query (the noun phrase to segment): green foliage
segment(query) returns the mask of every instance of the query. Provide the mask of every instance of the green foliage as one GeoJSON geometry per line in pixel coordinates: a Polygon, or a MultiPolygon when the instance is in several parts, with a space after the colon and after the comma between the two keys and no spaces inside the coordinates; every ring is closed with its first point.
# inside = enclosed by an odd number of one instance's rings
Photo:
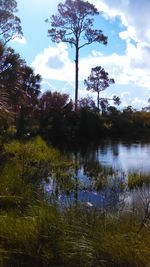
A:
{"type": "Polygon", "coordinates": [[[16,131],[15,130],[15,126],[14,128],[12,117],[10,113],[5,111],[1,111],[0,109],[0,136],[5,138],[6,141],[8,137],[12,137],[14,136],[16,131]]]}
{"type": "MultiPolygon", "coordinates": [[[[69,159],[69,156],[63,156],[58,150],[48,146],[45,141],[43,141],[41,137],[36,137],[34,140],[23,143],[18,141],[13,141],[5,146],[6,155],[10,155],[10,159],[9,164],[16,166],[14,172],[26,182],[36,183],[44,180],[48,180],[48,178],[52,178],[52,179],[57,181],[62,189],[64,184],[65,184],[65,188],[69,186],[69,181],[73,173],[73,167],[71,159],[69,159]],[[66,178],[66,183],[65,183],[64,182],[66,178]]],[[[8,172],[9,165],[6,166],[8,172]]]]}
{"type": "Polygon", "coordinates": [[[0,189],[1,203],[1,209],[5,209],[4,205],[11,208],[11,204],[9,205],[9,200],[12,201],[12,206],[15,205],[15,199],[22,198],[22,203],[23,208],[28,205],[30,201],[33,201],[42,197],[44,193],[44,184],[47,185],[51,182],[57,185],[57,197],[60,192],[65,192],[66,194],[70,194],[70,191],[74,189],[75,183],[73,178],[74,176],[74,165],[70,157],[62,155],[58,150],[48,146],[39,136],[33,140],[24,143],[16,140],[4,146],[5,150],[5,158],[7,158],[6,162],[1,166],[0,181],[1,185],[0,189]]]}
{"type": "Polygon", "coordinates": [[[98,112],[100,109],[100,103],[101,101],[101,105],[103,111],[103,107],[107,104],[107,100],[108,99],[102,100],[100,97],[100,92],[104,90],[108,87],[115,82],[114,79],[108,77],[109,74],[105,71],[105,69],[100,66],[97,66],[91,69],[91,73],[87,80],[84,81],[85,84],[87,88],[87,90],[90,90],[94,92],[97,92],[97,104],[98,112]]]}
{"type": "Polygon", "coordinates": [[[47,91],[47,92],[43,94],[39,101],[40,111],[39,121],[40,125],[40,133],[45,137],[47,137],[47,139],[57,143],[62,142],[68,137],[69,139],[70,132],[68,132],[68,119],[69,119],[72,112],[72,104],[70,100],[69,102],[69,96],[66,94],[61,94],[57,92],[53,92],[47,91]]]}
{"type": "Polygon", "coordinates": [[[14,214],[8,213],[8,214],[0,216],[0,247],[5,251],[5,255],[1,254],[1,257],[5,256],[4,259],[4,265],[1,266],[17,266],[19,261],[20,262],[20,266],[23,266],[23,261],[26,258],[27,261],[25,266],[31,266],[30,257],[34,263],[34,254],[35,256],[37,252],[36,250],[37,236],[36,221],[34,218],[30,217],[19,217],[14,214]]]}
{"type": "Polygon", "coordinates": [[[80,139],[89,140],[93,140],[101,135],[102,127],[102,123],[101,118],[97,112],[90,111],[87,109],[83,108],[78,111],[78,119],[76,132],[76,136],[80,139]]]}
{"type": "Polygon", "coordinates": [[[0,257],[3,263],[1,267],[13,266],[11,267],[22,266],[34,266],[38,267],[53,266],[77,267],[108,266],[127,266],[138,267],[147,266],[150,259],[149,247],[150,245],[148,231],[145,229],[139,236],[137,233],[139,225],[135,223],[136,219],[132,216],[123,216],[119,218],[106,217],[98,212],[86,209],[82,207],[71,207],[61,212],[57,207],[41,203],[36,203],[38,204],[30,207],[25,216],[17,216],[11,213],[4,214],[0,216],[0,257]]]}
{"type": "MultiPolygon", "coordinates": [[[[137,235],[140,225],[138,219],[131,214],[123,214],[117,217],[102,213],[99,211],[85,206],[72,204],[62,208],[58,204],[57,198],[58,194],[62,192],[67,194],[74,191],[75,186],[74,181],[74,177],[76,168],[69,156],[64,156],[57,150],[49,146],[39,137],[26,142],[13,141],[5,145],[5,161],[0,170],[0,263],[2,267],[14,267],[18,266],[27,267],[46,267],[50,266],[73,267],[125,266],[140,267],[146,266],[150,260],[149,248],[150,244],[148,230],[144,227],[141,232],[137,235]],[[56,198],[52,199],[42,190],[43,178],[53,179],[57,187],[56,198]]],[[[101,180],[101,185],[95,185],[100,187],[105,185],[106,180],[102,179],[105,174],[109,174],[111,171],[103,170],[96,162],[92,170],[85,168],[93,180],[97,174],[97,182],[101,180]]]]}
{"type": "Polygon", "coordinates": [[[130,189],[138,188],[142,188],[142,186],[149,186],[150,184],[150,174],[148,173],[130,173],[128,177],[128,185],[130,189]]]}
{"type": "MultiPolygon", "coordinates": [[[[40,92],[40,82],[41,80],[40,75],[35,75],[32,69],[26,65],[25,60],[21,59],[20,55],[16,53],[13,49],[4,47],[1,42],[0,45],[0,92],[1,90],[0,97],[0,111],[5,111],[5,118],[8,116],[13,118],[13,123],[17,131],[17,135],[20,137],[27,133],[27,129],[31,128],[28,133],[36,132],[33,129],[37,123],[37,112],[38,96],[40,92]],[[30,126],[33,125],[33,127],[30,126]]],[[[11,1],[7,1],[8,3],[11,1]]]]}
{"type": "Polygon", "coordinates": [[[17,17],[15,13],[17,12],[17,2],[14,0],[1,0],[0,3],[0,40],[1,40],[5,43],[6,43],[11,40],[14,36],[18,36],[21,37],[22,35],[22,31],[20,23],[21,22],[19,18],[20,17],[17,17]]]}

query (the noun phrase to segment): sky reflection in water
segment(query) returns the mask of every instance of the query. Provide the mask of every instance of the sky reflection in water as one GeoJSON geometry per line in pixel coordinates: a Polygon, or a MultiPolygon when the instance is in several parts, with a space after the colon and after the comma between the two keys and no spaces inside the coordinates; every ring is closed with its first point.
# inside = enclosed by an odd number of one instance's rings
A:
{"type": "Polygon", "coordinates": [[[66,196],[63,192],[59,195],[59,199],[62,204],[67,203],[67,201],[71,201],[71,203],[75,199],[90,207],[96,206],[102,208],[106,210],[118,210],[123,203],[131,205],[133,199],[137,198],[135,192],[134,193],[128,190],[126,186],[128,173],[133,172],[137,172],[146,173],[150,172],[150,164],[149,160],[150,156],[150,143],[134,143],[130,144],[123,142],[114,142],[107,140],[99,145],[98,147],[94,146],[89,147],[84,150],[79,152],[75,154],[75,161],[79,164],[79,168],[77,172],[78,180],[82,186],[77,186],[77,192],[71,192],[70,197],[66,196]],[[101,189],[101,179],[106,175],[107,182],[101,189]],[[112,170],[111,172],[111,167],[115,171],[114,175],[112,170]],[[108,175],[107,172],[107,167],[109,167],[108,170],[108,175]]]}
{"type": "Polygon", "coordinates": [[[112,168],[121,170],[125,172],[126,173],[133,171],[142,172],[150,172],[150,143],[144,144],[140,143],[136,143],[130,144],[118,142],[119,143],[111,143],[107,142],[102,148],[101,145],[98,149],[98,161],[103,165],[108,166],[112,166],[112,168]]]}

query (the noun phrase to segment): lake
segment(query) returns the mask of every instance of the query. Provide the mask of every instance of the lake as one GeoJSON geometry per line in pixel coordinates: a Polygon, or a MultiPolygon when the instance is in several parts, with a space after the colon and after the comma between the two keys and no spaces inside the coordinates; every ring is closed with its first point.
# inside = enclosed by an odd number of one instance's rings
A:
{"type": "Polygon", "coordinates": [[[59,197],[60,202],[64,204],[72,203],[74,201],[79,202],[90,207],[96,207],[111,211],[118,211],[124,207],[127,210],[133,209],[133,205],[137,207],[138,206],[141,212],[141,201],[140,197],[150,200],[150,195],[149,188],[137,188],[133,190],[129,190],[128,185],[128,175],[133,172],[142,173],[150,173],[150,142],[142,142],[138,141],[132,142],[113,140],[105,140],[98,145],[92,144],[77,151],[72,153],[74,160],[78,165],[78,167],[75,172],[75,176],[76,186],[74,191],[70,192],[70,194],[66,196],[65,192],[60,192],[59,197]]]}
{"type": "Polygon", "coordinates": [[[128,143],[127,141],[120,141],[106,140],[96,147],[97,146],[93,145],[89,146],[88,148],[80,152],[79,153],[78,157],[90,162],[94,160],[98,162],[102,165],[105,166],[109,166],[116,170],[120,170],[126,173],[126,174],[132,171],[141,172],[150,172],[150,142],[148,143],[141,142],[137,141],[132,143],[128,143]]]}

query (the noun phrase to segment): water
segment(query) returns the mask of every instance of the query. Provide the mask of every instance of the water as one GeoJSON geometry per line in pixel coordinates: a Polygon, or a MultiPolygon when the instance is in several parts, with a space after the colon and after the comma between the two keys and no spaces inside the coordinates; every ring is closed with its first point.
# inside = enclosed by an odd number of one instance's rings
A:
{"type": "Polygon", "coordinates": [[[128,174],[132,172],[145,173],[150,173],[150,143],[138,142],[138,141],[131,143],[123,141],[119,141],[105,140],[99,146],[91,145],[73,154],[74,161],[78,164],[78,168],[75,172],[76,183],[75,190],[70,192],[68,197],[63,191],[59,195],[59,199],[61,203],[69,203],[73,201],[80,202],[90,207],[98,207],[107,210],[116,211],[121,210],[124,206],[128,211],[136,204],[141,208],[140,201],[141,201],[139,196],[142,195],[142,203],[146,192],[146,201],[150,199],[149,191],[141,189],[135,190],[130,191],[127,184],[128,178],[128,174]]]}
{"type": "Polygon", "coordinates": [[[109,166],[116,170],[120,170],[126,173],[127,174],[130,172],[150,172],[150,143],[144,143],[138,142],[130,143],[118,141],[105,140],[102,144],[97,147],[90,147],[89,150],[82,152],[84,153],[79,153],[79,157],[82,157],[84,161],[85,159],[89,161],[92,159],[93,160],[98,162],[103,166],[109,166]]]}

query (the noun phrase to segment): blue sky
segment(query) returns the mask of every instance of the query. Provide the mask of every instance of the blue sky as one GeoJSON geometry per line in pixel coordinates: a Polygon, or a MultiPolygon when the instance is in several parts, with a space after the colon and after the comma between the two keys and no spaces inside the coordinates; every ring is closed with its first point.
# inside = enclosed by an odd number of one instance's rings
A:
{"type": "MultiPolygon", "coordinates": [[[[102,93],[102,97],[111,97],[114,95],[120,96],[122,102],[121,107],[131,105],[135,108],[140,108],[147,105],[147,101],[150,96],[150,22],[149,18],[150,8],[150,0],[88,0],[96,6],[101,13],[95,20],[95,28],[103,30],[104,34],[108,36],[108,45],[93,44],[80,50],[79,79],[79,97],[90,95],[84,87],[83,81],[90,75],[91,68],[99,65],[105,68],[109,73],[111,78],[115,78],[115,85],[111,86],[102,93]]],[[[50,25],[44,20],[57,12],[57,6],[60,0],[18,0],[18,15],[21,19],[24,36],[21,40],[17,38],[9,44],[26,60],[27,64],[33,67],[36,73],[42,74],[42,91],[49,90],[55,90],[69,94],[71,98],[74,98],[74,49],[63,43],[57,44],[52,43],[50,39],[47,35],[47,31],[50,25]]],[[[93,93],[92,95],[94,99],[97,96],[93,93]]]]}

